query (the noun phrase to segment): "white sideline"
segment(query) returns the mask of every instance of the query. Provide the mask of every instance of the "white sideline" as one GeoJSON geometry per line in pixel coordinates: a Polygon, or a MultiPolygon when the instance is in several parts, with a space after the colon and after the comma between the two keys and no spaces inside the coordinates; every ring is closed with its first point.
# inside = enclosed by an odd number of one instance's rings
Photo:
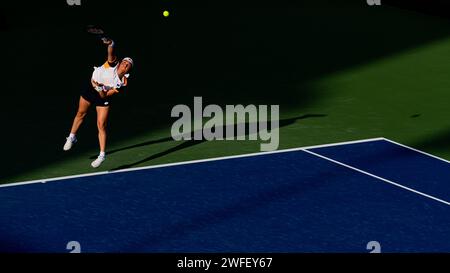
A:
{"type": "Polygon", "coordinates": [[[433,196],[413,189],[384,178],[378,176],[362,170],[351,166],[346,164],[321,155],[308,150],[303,150],[303,151],[321,158],[330,161],[334,163],[345,167],[364,174],[380,180],[406,190],[434,200],[450,206],[450,202],[443,200],[433,196]]]}
{"type": "Polygon", "coordinates": [[[120,170],[112,171],[107,171],[84,174],[76,175],[65,176],[43,179],[34,180],[19,182],[12,183],[0,185],[0,188],[32,184],[37,183],[43,183],[61,180],[71,179],[76,178],[93,176],[116,173],[142,170],[149,169],[166,167],[182,165],[214,161],[230,159],[256,156],[287,152],[304,150],[305,149],[310,149],[327,147],[334,146],[352,144],[368,142],[375,141],[386,140],[379,136],[378,138],[372,138],[360,140],[349,141],[326,144],[293,148],[273,151],[267,152],[261,152],[245,154],[212,158],[172,163],[140,167],[124,169],[120,170]]]}
{"type": "Polygon", "coordinates": [[[448,163],[450,163],[450,161],[447,160],[434,155],[428,153],[411,147],[405,145],[392,140],[385,138],[381,138],[384,140],[392,143],[403,147],[414,151],[431,157],[445,162],[448,163]]]}

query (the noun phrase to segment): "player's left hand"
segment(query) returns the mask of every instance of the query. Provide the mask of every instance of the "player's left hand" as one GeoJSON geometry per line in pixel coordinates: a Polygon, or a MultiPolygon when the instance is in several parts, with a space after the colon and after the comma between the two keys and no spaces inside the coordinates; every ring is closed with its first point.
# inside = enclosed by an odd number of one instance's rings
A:
{"type": "Polygon", "coordinates": [[[112,87],[103,85],[102,88],[103,91],[106,92],[107,92],[112,89],[112,87]]]}
{"type": "Polygon", "coordinates": [[[106,38],[102,38],[103,43],[107,45],[111,45],[113,41],[111,39],[104,37],[106,38]]]}

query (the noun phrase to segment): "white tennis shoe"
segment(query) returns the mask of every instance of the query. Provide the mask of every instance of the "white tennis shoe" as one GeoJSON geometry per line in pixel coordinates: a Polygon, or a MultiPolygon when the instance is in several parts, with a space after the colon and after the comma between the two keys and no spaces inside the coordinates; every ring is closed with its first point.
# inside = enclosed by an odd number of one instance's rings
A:
{"type": "Polygon", "coordinates": [[[67,151],[71,149],[74,143],[78,142],[77,141],[76,137],[70,137],[70,136],[66,138],[66,141],[63,148],[64,151],[67,151]]]}
{"type": "Polygon", "coordinates": [[[92,167],[94,168],[98,168],[103,162],[104,160],[105,162],[105,156],[98,156],[97,159],[94,160],[91,164],[92,167]]]}

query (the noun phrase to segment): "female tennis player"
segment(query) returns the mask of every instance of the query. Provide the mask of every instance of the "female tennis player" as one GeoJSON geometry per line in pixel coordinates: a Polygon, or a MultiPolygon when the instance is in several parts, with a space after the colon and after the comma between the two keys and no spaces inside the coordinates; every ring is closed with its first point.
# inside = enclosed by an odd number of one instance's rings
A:
{"type": "Polygon", "coordinates": [[[129,74],[127,74],[133,65],[133,61],[130,57],[123,58],[120,62],[114,51],[114,42],[110,39],[104,38],[103,41],[108,46],[107,50],[108,54],[107,61],[101,66],[94,69],[89,86],[81,93],[79,100],[79,107],[74,119],[70,133],[62,150],[67,151],[71,149],[73,145],[77,141],[76,134],[86,115],[88,108],[92,105],[96,106],[97,118],[98,136],[100,151],[98,158],[91,163],[91,166],[95,168],[99,167],[105,159],[106,140],[107,136],[106,127],[108,115],[112,97],[116,94],[122,91],[124,87],[128,85],[128,78],[129,74]]]}

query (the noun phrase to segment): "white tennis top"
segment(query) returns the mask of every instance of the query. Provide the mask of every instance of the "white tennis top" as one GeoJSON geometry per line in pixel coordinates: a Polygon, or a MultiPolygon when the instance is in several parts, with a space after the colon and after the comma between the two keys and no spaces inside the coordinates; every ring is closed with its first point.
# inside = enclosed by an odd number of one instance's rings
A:
{"type": "MultiPolygon", "coordinates": [[[[107,60],[102,66],[98,67],[94,67],[94,70],[92,74],[92,79],[97,82],[109,87],[114,88],[118,88],[123,87],[124,83],[119,77],[117,73],[117,70],[119,62],[116,63],[115,66],[111,66],[107,60]]],[[[128,78],[128,73],[124,76],[128,78]]]]}

